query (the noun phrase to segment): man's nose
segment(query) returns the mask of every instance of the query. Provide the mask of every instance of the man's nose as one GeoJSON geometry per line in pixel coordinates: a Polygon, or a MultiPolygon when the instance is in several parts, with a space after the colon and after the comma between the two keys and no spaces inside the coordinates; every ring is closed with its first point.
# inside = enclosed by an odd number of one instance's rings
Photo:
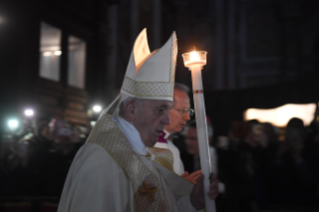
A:
{"type": "Polygon", "coordinates": [[[162,120],[162,123],[165,125],[169,125],[170,124],[170,120],[168,112],[167,114],[165,114],[162,120]]]}
{"type": "Polygon", "coordinates": [[[185,112],[183,115],[183,119],[187,121],[191,120],[190,119],[190,115],[189,112],[185,112]]]}

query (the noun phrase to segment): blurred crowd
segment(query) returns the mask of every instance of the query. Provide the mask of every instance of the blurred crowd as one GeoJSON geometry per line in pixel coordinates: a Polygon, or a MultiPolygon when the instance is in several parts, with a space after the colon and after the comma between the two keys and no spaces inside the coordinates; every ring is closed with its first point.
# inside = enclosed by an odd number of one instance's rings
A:
{"type": "Polygon", "coordinates": [[[22,133],[16,134],[6,135],[2,140],[0,151],[0,196],[10,197],[25,196],[35,196],[60,197],[67,174],[74,157],[81,145],[85,142],[90,129],[89,127],[76,127],[61,119],[54,119],[50,121],[43,121],[36,132],[26,123],[22,133]]]}
{"type": "MultiPolygon", "coordinates": [[[[211,132],[213,129],[208,120],[208,134],[211,145],[212,170],[217,173],[220,183],[220,195],[217,201],[217,211],[228,212],[241,211],[246,212],[270,208],[276,205],[305,206],[313,206],[318,212],[319,200],[319,122],[313,122],[309,127],[305,127],[303,121],[298,118],[292,118],[288,123],[286,127],[281,129],[276,127],[269,123],[260,123],[256,120],[252,120],[245,122],[233,122],[227,136],[219,136],[214,139],[211,132]]],[[[181,149],[181,156],[186,170],[190,173],[200,169],[198,144],[196,126],[196,122],[190,122],[181,135],[175,139],[175,144],[181,149]]]]}
{"type": "MultiPolygon", "coordinates": [[[[305,127],[301,119],[293,118],[288,123],[286,127],[281,129],[276,127],[269,123],[260,123],[256,120],[244,122],[234,121],[231,125],[228,135],[220,136],[214,135],[213,128],[208,120],[208,132],[210,145],[210,152],[212,160],[212,169],[217,175],[220,182],[220,195],[217,200],[217,208],[219,212],[241,211],[245,212],[254,211],[254,208],[266,208],[270,205],[304,205],[319,206],[319,122],[314,121],[309,127],[305,127]]],[[[84,127],[76,127],[61,119],[52,119],[54,120],[41,122],[37,131],[27,130],[19,136],[15,135],[6,136],[2,140],[0,148],[0,197],[35,196],[60,197],[67,174],[73,159],[77,151],[85,141],[91,130],[90,126],[84,127]]],[[[199,149],[195,122],[191,120],[182,133],[173,135],[173,141],[180,150],[185,169],[190,173],[200,169],[199,149]]]]}

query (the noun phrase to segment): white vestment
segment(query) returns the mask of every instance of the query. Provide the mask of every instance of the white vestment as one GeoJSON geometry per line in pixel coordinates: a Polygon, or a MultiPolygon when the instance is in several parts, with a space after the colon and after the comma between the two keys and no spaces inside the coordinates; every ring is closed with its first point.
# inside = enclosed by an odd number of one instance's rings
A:
{"type": "MultiPolygon", "coordinates": [[[[97,143],[93,143],[89,142],[90,136],[87,143],[81,147],[76,156],[69,171],[64,187],[59,206],[58,212],[101,212],[110,211],[114,212],[131,211],[150,211],[148,210],[140,210],[141,206],[137,204],[135,189],[132,179],[128,175],[128,171],[123,168],[116,159],[104,146],[97,143]]],[[[141,140],[136,138],[140,137],[137,131],[132,125],[128,127],[129,123],[122,119],[113,120],[120,128],[133,147],[134,144],[134,151],[146,167],[158,177],[166,200],[171,211],[196,211],[190,203],[190,199],[189,194],[192,189],[192,185],[187,181],[153,161],[148,159],[145,155],[147,151],[141,140]]],[[[136,169],[137,174],[141,169],[136,169]]],[[[164,211],[159,209],[158,211],[164,211]]]]}
{"type": "Polygon", "coordinates": [[[169,149],[172,153],[173,155],[174,161],[173,165],[174,171],[176,174],[181,175],[183,174],[185,170],[184,171],[184,166],[182,161],[181,160],[180,156],[180,152],[178,148],[174,145],[172,141],[168,140],[168,138],[170,135],[170,133],[165,130],[165,137],[163,138],[167,139],[167,143],[159,142],[156,143],[154,147],[169,149]]]}

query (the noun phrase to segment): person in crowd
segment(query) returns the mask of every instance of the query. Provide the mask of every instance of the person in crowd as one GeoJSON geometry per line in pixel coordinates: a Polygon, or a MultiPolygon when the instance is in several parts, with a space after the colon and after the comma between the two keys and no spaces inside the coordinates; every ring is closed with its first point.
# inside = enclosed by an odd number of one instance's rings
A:
{"type": "Polygon", "coordinates": [[[263,133],[265,137],[265,146],[268,158],[274,158],[276,152],[280,145],[279,139],[278,138],[280,129],[272,125],[271,123],[267,122],[266,123],[262,123],[262,127],[263,133]]]}
{"type": "Polygon", "coordinates": [[[251,154],[241,151],[241,146],[244,141],[244,138],[248,136],[251,125],[246,122],[233,121],[230,129],[228,138],[223,138],[223,142],[219,141],[216,149],[218,158],[217,164],[218,168],[218,179],[225,184],[225,192],[221,194],[217,201],[217,207],[218,211],[227,212],[248,212],[253,211],[252,202],[253,195],[255,194],[255,186],[253,178],[252,159],[251,154]]]}
{"type": "Polygon", "coordinates": [[[77,144],[80,140],[79,137],[79,133],[77,129],[69,124],[68,122],[62,119],[52,119],[49,125],[49,132],[50,138],[54,141],[53,146],[50,150],[48,157],[49,158],[47,163],[50,168],[46,173],[45,178],[45,184],[44,195],[49,196],[60,197],[62,193],[64,183],[66,179],[68,171],[77,152],[79,148],[77,144]]]}
{"type": "Polygon", "coordinates": [[[180,150],[185,150],[184,141],[180,141],[182,137],[178,137],[178,133],[182,131],[184,127],[190,119],[190,117],[194,114],[194,110],[190,106],[190,99],[188,95],[190,90],[185,84],[175,83],[174,88],[174,95],[173,108],[169,111],[170,123],[166,125],[163,134],[155,145],[155,147],[169,149],[173,153],[174,161],[174,172],[179,175],[180,175],[191,182],[195,184],[197,179],[200,175],[202,171],[198,170],[189,174],[189,172],[184,170],[184,166],[180,156],[180,150]],[[174,139],[174,144],[172,141],[173,136],[177,135],[177,139],[174,139]],[[178,148],[174,145],[177,144],[178,148]]]}
{"type": "Polygon", "coordinates": [[[181,132],[183,128],[187,123],[190,119],[191,115],[194,115],[194,110],[190,108],[190,100],[188,94],[190,89],[185,85],[179,83],[175,83],[174,90],[174,94],[173,107],[169,112],[170,122],[165,128],[163,135],[159,139],[159,140],[155,145],[155,147],[164,148],[169,149],[173,153],[174,161],[174,172],[179,175],[185,174],[183,176],[188,175],[184,171],[184,167],[180,157],[180,152],[178,148],[174,144],[172,141],[173,134],[181,132]]]}
{"type": "Polygon", "coordinates": [[[306,152],[305,144],[306,136],[306,131],[302,120],[298,118],[292,118],[288,123],[286,128],[285,135],[285,140],[278,149],[275,158],[273,171],[274,171],[276,181],[274,182],[277,190],[276,202],[282,204],[312,204],[314,197],[314,189],[316,180],[314,177],[309,165],[309,161],[305,160],[306,152]]]}
{"type": "Polygon", "coordinates": [[[278,141],[276,140],[276,136],[274,127],[269,123],[259,123],[255,121],[249,121],[250,127],[250,131],[244,140],[244,142],[240,145],[239,150],[241,154],[245,154],[251,161],[251,170],[256,190],[254,197],[255,202],[257,203],[258,207],[263,208],[267,206],[270,200],[271,196],[270,187],[273,185],[269,185],[269,179],[274,178],[270,173],[271,160],[274,156],[275,152],[278,147],[278,141]]]}
{"type": "MultiPolygon", "coordinates": [[[[194,121],[190,121],[192,122],[188,123],[184,130],[183,135],[185,136],[186,152],[182,153],[181,156],[183,162],[185,167],[185,170],[189,172],[189,173],[193,173],[193,172],[201,169],[200,162],[199,151],[199,147],[197,133],[196,122],[194,121]]],[[[217,168],[217,157],[215,148],[212,146],[210,146],[210,151],[212,165],[211,167],[213,172],[217,174],[218,173],[217,168]]],[[[212,140],[213,133],[213,129],[210,123],[211,122],[207,122],[207,127],[209,143],[211,144],[212,140]]]]}
{"type": "Polygon", "coordinates": [[[44,124],[39,127],[38,131],[35,136],[32,131],[26,132],[15,144],[11,149],[11,153],[7,159],[7,163],[6,170],[8,174],[9,183],[7,184],[11,185],[10,193],[17,196],[39,196],[43,195],[43,189],[45,185],[44,175],[48,169],[48,155],[51,143],[43,134],[44,131],[45,133],[46,125],[44,124]]]}
{"type": "Polygon", "coordinates": [[[319,171],[318,167],[319,155],[319,119],[317,116],[316,118],[311,124],[308,129],[309,136],[306,143],[305,144],[305,150],[304,159],[306,162],[311,172],[314,179],[315,179],[313,188],[312,192],[313,202],[315,206],[319,207],[319,171]]]}

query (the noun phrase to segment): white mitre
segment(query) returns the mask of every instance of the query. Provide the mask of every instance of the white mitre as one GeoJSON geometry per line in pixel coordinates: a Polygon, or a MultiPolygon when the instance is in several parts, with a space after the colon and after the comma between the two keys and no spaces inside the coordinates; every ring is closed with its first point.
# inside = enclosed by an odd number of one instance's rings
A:
{"type": "MultiPolygon", "coordinates": [[[[136,39],[126,72],[121,91],[122,96],[136,97],[136,98],[145,99],[164,100],[173,101],[175,74],[177,51],[177,41],[175,31],[162,48],[156,50],[151,53],[149,49],[146,31],[145,28],[136,39]]],[[[126,98],[122,97],[122,101],[126,98]]]]}
{"type": "MultiPolygon", "coordinates": [[[[177,40],[175,32],[174,32],[162,48],[156,50],[151,53],[149,49],[146,31],[145,28],[136,39],[123,82],[120,94],[116,98],[100,115],[100,117],[107,113],[114,103],[121,99],[118,105],[129,97],[133,97],[141,99],[164,100],[173,101],[175,74],[177,54],[177,40]]],[[[118,106],[114,113],[117,113],[118,106]]]]}

